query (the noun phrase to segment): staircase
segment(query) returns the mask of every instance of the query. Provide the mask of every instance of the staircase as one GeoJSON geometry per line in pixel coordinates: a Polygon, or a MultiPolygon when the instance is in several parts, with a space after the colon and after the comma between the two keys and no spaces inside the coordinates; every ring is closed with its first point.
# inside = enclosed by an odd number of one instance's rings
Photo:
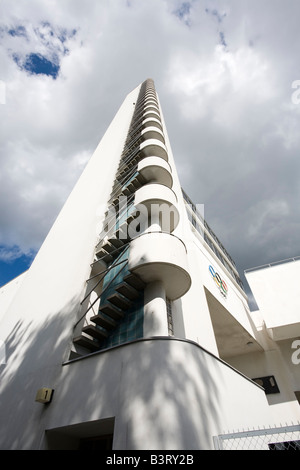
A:
{"type": "MultiPolygon", "coordinates": [[[[124,255],[131,241],[128,231],[129,224],[136,218],[136,210],[133,204],[135,192],[149,182],[137,169],[139,161],[146,156],[140,152],[142,143],[148,138],[144,135],[143,125],[146,100],[144,86],[140,92],[139,103],[134,113],[129,134],[125,143],[116,177],[108,203],[109,210],[106,215],[106,227],[110,227],[109,222],[113,221],[114,226],[106,232],[101,235],[101,240],[96,247],[95,254],[96,259],[92,266],[93,276],[99,276],[99,283],[103,282],[102,292],[90,306],[81,319],[86,316],[91,307],[100,299],[100,306],[97,314],[88,319],[88,324],[82,328],[81,334],[73,339],[73,343],[91,352],[95,352],[104,347],[113,337],[114,330],[117,330],[116,335],[131,322],[131,315],[138,317],[139,300],[145,287],[145,283],[128,269],[128,260],[124,255]],[[122,208],[124,198],[127,206],[122,208]],[[107,272],[103,275],[103,269],[107,268],[107,272]]],[[[154,128],[155,133],[161,133],[160,129],[154,128]]],[[[154,117],[158,118],[159,114],[155,112],[154,117]]]]}
{"type": "Polygon", "coordinates": [[[114,292],[108,296],[105,302],[99,307],[99,314],[92,316],[89,321],[89,325],[83,327],[81,335],[73,339],[74,344],[83,347],[91,352],[94,352],[101,349],[101,342],[108,337],[124,317],[127,311],[131,306],[134,300],[138,298],[145,285],[136,275],[129,273],[124,277],[123,281],[116,286],[114,292]]]}
{"type": "Polygon", "coordinates": [[[89,324],[83,327],[80,336],[73,338],[73,343],[86,349],[91,352],[101,349],[101,343],[112,334],[124,317],[134,302],[141,294],[145,286],[144,282],[136,275],[127,270],[127,259],[120,261],[126,252],[130,240],[128,234],[128,226],[135,216],[125,213],[120,226],[114,231],[113,235],[105,237],[96,247],[95,253],[96,259],[93,265],[100,261],[109,266],[107,274],[108,275],[113,273],[112,286],[108,286],[108,294],[103,291],[100,297],[105,297],[105,300],[101,302],[97,315],[92,316],[89,320],[89,324]],[[116,282],[113,281],[116,277],[116,282]]]}
{"type": "Polygon", "coordinates": [[[116,207],[119,203],[122,197],[127,199],[127,203],[130,203],[134,196],[134,194],[136,190],[141,188],[145,183],[146,182],[144,178],[141,174],[137,173],[135,173],[126,183],[124,186],[123,185],[115,195],[113,191],[110,201],[110,205],[111,203],[112,207],[116,207]]]}

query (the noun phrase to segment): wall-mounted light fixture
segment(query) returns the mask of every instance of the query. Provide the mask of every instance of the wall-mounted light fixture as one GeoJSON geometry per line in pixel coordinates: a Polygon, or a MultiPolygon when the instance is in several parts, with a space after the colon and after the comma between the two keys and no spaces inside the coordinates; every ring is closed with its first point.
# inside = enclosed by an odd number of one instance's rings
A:
{"type": "Polygon", "coordinates": [[[40,389],[37,392],[35,400],[36,401],[43,404],[50,403],[52,399],[54,390],[50,388],[44,387],[40,389]]]}

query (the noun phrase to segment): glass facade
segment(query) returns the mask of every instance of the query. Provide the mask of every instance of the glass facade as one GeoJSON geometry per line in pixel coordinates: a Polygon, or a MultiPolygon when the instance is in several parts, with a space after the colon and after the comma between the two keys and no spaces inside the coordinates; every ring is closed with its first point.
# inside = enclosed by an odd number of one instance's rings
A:
{"type": "MultiPolygon", "coordinates": [[[[115,328],[111,332],[108,337],[101,342],[101,349],[103,349],[114,346],[143,337],[144,305],[144,298],[143,291],[141,291],[138,297],[132,301],[130,307],[123,311],[124,316],[115,328]]],[[[107,302],[109,297],[116,292],[116,287],[124,282],[124,278],[130,274],[127,266],[128,254],[128,249],[125,249],[116,260],[116,264],[124,261],[124,263],[110,269],[104,279],[103,290],[103,294],[101,295],[100,308],[107,302]]],[[[101,312],[102,317],[106,315],[101,312]]]]}

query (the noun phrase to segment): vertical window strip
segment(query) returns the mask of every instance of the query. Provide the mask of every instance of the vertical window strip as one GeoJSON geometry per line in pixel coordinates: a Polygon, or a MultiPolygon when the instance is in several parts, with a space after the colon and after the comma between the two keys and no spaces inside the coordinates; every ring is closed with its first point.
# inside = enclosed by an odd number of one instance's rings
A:
{"type": "Polygon", "coordinates": [[[174,328],[173,321],[172,308],[172,304],[170,299],[166,299],[167,314],[168,328],[168,335],[170,336],[174,336],[174,328]]]}

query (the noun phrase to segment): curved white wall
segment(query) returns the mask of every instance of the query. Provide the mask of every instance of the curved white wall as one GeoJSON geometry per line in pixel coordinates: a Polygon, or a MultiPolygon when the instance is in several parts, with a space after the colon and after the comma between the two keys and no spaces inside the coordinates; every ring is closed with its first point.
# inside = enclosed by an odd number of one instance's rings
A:
{"type": "Polygon", "coordinates": [[[139,275],[146,283],[158,280],[163,281],[166,291],[166,296],[171,299],[175,299],[181,297],[190,288],[191,282],[187,267],[187,262],[186,249],[184,244],[181,240],[174,236],[166,233],[146,233],[133,240],[130,245],[128,268],[139,275]]]}
{"type": "Polygon", "coordinates": [[[143,159],[139,162],[137,170],[144,177],[147,182],[156,182],[164,185],[171,188],[173,180],[172,179],[171,170],[170,166],[167,161],[159,157],[150,156],[143,159]]]}
{"type": "Polygon", "coordinates": [[[213,449],[213,436],[222,433],[224,429],[238,429],[261,426],[271,422],[269,410],[263,390],[228,366],[193,343],[179,340],[157,338],[135,342],[64,366],[57,381],[54,398],[51,404],[51,418],[47,419],[44,424],[47,429],[111,417],[115,417],[114,449],[140,450],[145,449],[168,450],[213,449]]]}

